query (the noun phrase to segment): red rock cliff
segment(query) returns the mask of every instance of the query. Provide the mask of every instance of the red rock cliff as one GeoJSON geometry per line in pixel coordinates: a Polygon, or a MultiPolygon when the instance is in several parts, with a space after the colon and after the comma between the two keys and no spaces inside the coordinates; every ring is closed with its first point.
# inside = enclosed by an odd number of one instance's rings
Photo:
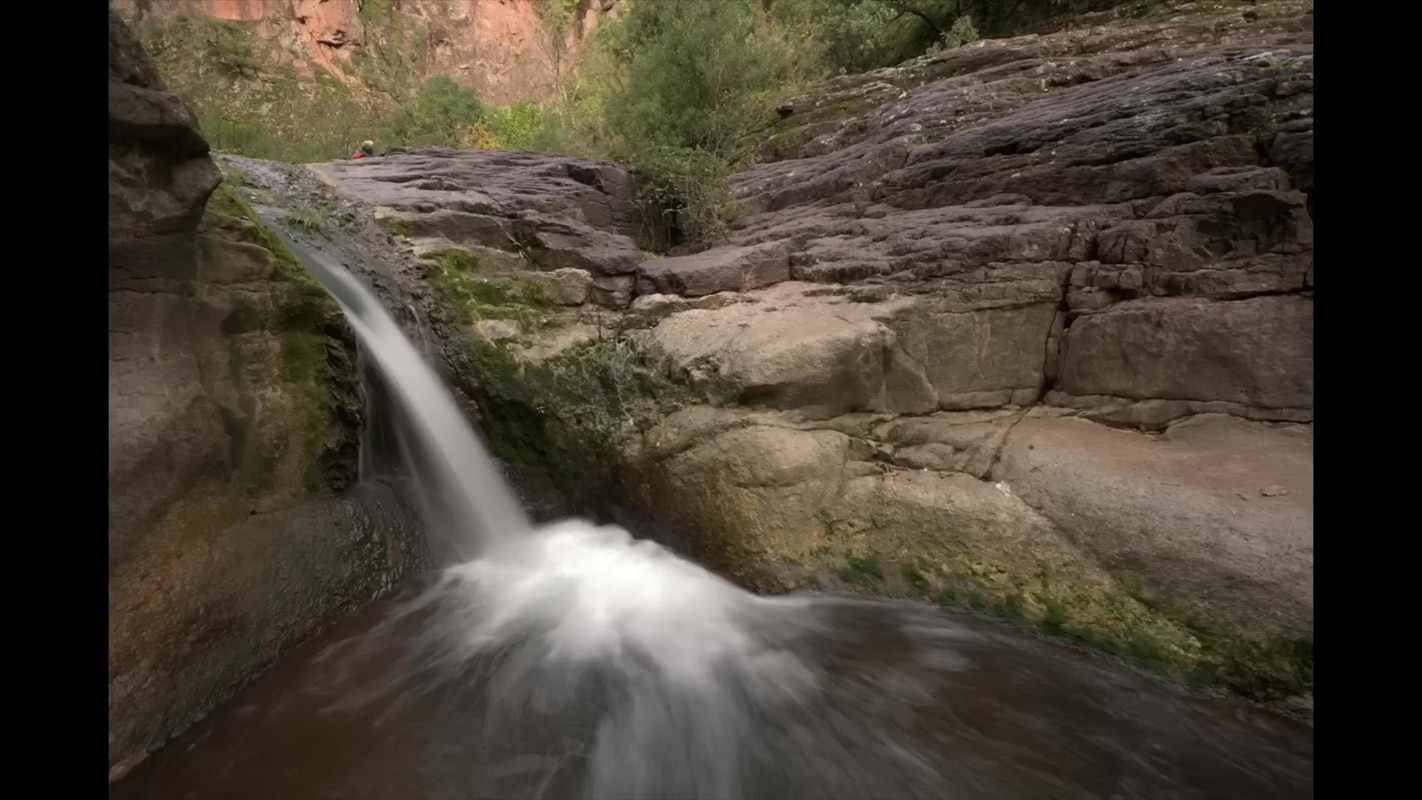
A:
{"type": "MultiPolygon", "coordinates": [[[[113,0],[110,7],[139,19],[150,16],[168,19],[180,16],[259,21],[261,36],[279,45],[300,66],[321,65],[344,79],[350,77],[350,57],[368,44],[371,34],[366,21],[393,15],[422,42],[424,76],[446,74],[476,88],[483,100],[501,105],[547,93],[555,72],[548,35],[533,0],[113,0]]],[[[581,45],[602,17],[615,11],[619,0],[579,0],[573,27],[561,44],[567,63],[575,61],[581,45]]]]}

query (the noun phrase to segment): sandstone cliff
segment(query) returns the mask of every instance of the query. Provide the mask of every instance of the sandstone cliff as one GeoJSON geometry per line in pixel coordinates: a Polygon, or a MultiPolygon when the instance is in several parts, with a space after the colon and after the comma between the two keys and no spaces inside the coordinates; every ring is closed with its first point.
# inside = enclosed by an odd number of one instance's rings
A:
{"type": "Polygon", "coordinates": [[[110,762],[119,771],[197,718],[286,648],[321,628],[342,611],[387,591],[423,557],[410,514],[396,495],[377,486],[341,496],[355,478],[357,437],[363,411],[354,364],[354,342],[335,305],[224,180],[186,106],[162,87],[147,58],[122,23],[111,12],[109,34],[110,562],[110,762]]]}
{"type": "Polygon", "coordinates": [[[395,44],[419,55],[415,79],[444,74],[476,88],[482,99],[499,105],[541,96],[549,90],[555,73],[577,59],[582,44],[603,15],[614,12],[618,0],[583,0],[576,4],[573,25],[557,42],[534,8],[536,0],[111,0],[111,6],[140,23],[148,19],[171,20],[181,16],[257,23],[261,40],[278,45],[285,58],[307,72],[315,64],[350,82],[357,79],[358,69],[351,63],[389,33],[392,23],[413,38],[395,44]]]}
{"type": "Polygon", "coordinates": [[[732,182],[745,213],[726,241],[697,253],[662,258],[633,176],[615,165],[526,154],[424,150],[315,168],[338,197],[373,214],[410,247],[395,271],[437,326],[447,374],[468,392],[497,451],[546,486],[609,513],[625,513],[756,588],[820,587],[905,595],[1007,615],[1203,682],[1270,700],[1307,698],[1312,683],[1312,18],[1299,3],[1272,2],[1246,14],[1207,9],[1151,22],[1120,20],[1043,36],[979,43],[862,76],[843,77],[782,107],[763,135],[763,163],[732,182]]]}

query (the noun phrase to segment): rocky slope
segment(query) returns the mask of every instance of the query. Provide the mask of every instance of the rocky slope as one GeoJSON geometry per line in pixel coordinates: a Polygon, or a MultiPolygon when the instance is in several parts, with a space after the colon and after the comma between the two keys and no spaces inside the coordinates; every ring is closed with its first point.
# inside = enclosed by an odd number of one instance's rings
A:
{"type": "Polygon", "coordinates": [[[260,40],[277,45],[288,62],[309,73],[312,66],[321,66],[348,82],[359,78],[358,60],[383,36],[388,36],[393,13],[401,30],[416,38],[398,45],[411,48],[420,55],[416,80],[435,75],[447,75],[476,88],[482,100],[504,105],[547,93],[557,69],[566,69],[576,59],[582,43],[603,16],[614,11],[618,0],[583,0],[577,4],[575,21],[561,43],[554,43],[534,7],[535,0],[400,0],[392,5],[391,0],[110,0],[110,5],[139,24],[148,19],[171,20],[181,16],[248,22],[258,26],[260,40]],[[569,63],[553,64],[554,56],[569,63]]]}
{"type": "Polygon", "coordinates": [[[124,25],[111,12],[109,34],[110,556],[110,762],[116,774],[219,702],[259,668],[351,607],[387,592],[425,557],[410,513],[396,493],[377,485],[342,494],[355,480],[357,436],[363,413],[352,338],[334,304],[223,179],[187,107],[162,88],[151,65],[124,25]]]}
{"type": "Polygon", "coordinates": [[[980,43],[870,74],[841,78],[782,107],[763,135],[763,163],[734,179],[744,214],[727,241],[697,253],[662,258],[633,176],[614,165],[521,153],[414,151],[314,167],[334,202],[373,214],[409,249],[395,271],[438,330],[446,373],[469,395],[496,450],[538,483],[584,507],[626,514],[757,589],[820,587],[905,595],[1002,614],[1198,681],[1264,699],[1307,703],[1312,681],[1312,17],[1300,3],[1268,2],[1242,13],[1196,6],[1171,20],[1115,21],[1044,36],[980,43]]]}

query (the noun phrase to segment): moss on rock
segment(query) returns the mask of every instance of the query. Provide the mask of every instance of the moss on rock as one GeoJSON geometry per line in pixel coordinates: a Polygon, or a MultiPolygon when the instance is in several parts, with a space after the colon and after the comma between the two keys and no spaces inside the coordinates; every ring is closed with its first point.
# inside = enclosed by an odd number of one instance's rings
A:
{"type": "Polygon", "coordinates": [[[680,402],[677,390],[643,365],[639,355],[622,340],[606,339],[570,347],[549,358],[533,362],[519,357],[518,343],[487,341],[465,330],[461,345],[463,364],[456,371],[464,390],[478,400],[486,438],[495,454],[534,481],[565,496],[583,508],[603,500],[614,468],[615,443],[619,438],[645,428],[680,402]]]}
{"type": "Polygon", "coordinates": [[[1281,636],[1257,640],[1142,597],[1129,583],[1107,575],[1088,576],[1076,565],[1047,566],[1025,573],[994,560],[993,553],[969,549],[954,557],[888,556],[875,552],[848,554],[841,550],[823,550],[812,558],[779,570],[785,588],[809,587],[915,599],[955,611],[1031,630],[1056,640],[1117,659],[1199,690],[1231,694],[1300,714],[1311,711],[1313,686],[1313,642],[1311,636],[1281,636]]]}
{"type": "Polygon", "coordinates": [[[482,276],[479,259],[467,251],[456,248],[426,252],[422,257],[426,275],[438,301],[450,312],[457,324],[468,325],[482,320],[503,319],[517,321],[523,333],[538,329],[540,315],[553,305],[540,286],[515,276],[482,276]]]}
{"type": "Polygon", "coordinates": [[[230,175],[214,192],[207,207],[205,224],[221,240],[261,247],[270,255],[269,293],[274,307],[268,330],[277,338],[280,349],[279,379],[281,394],[290,400],[286,408],[300,463],[293,467],[301,476],[300,483],[305,492],[345,489],[356,478],[357,440],[361,406],[356,372],[351,354],[355,345],[338,306],[314,276],[267,225],[237,190],[245,182],[238,171],[229,169],[230,175]]]}

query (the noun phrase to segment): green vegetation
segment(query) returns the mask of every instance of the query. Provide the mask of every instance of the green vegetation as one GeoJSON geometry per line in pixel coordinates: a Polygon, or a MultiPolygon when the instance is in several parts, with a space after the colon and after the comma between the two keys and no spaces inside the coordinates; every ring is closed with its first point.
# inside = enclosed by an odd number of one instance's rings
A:
{"type": "Polygon", "coordinates": [[[394,0],[367,0],[358,5],[365,37],[352,51],[346,81],[316,65],[300,73],[278,43],[261,38],[257,22],[179,17],[167,23],[150,15],[137,30],[171,89],[191,101],[215,149],[276,160],[313,161],[348,157],[362,139],[373,139],[379,145],[542,150],[616,160],[642,168],[644,201],[663,230],[654,233],[667,244],[720,238],[738,212],[727,191],[728,175],[750,163],[775,106],[829,75],[884,67],[927,52],[964,45],[979,38],[1012,35],[1060,16],[1122,5],[1123,0],[831,0],[627,0],[622,14],[602,20],[591,40],[577,47],[577,0],[534,0],[542,31],[529,54],[545,62],[551,91],[539,102],[525,101],[503,108],[489,108],[468,88],[443,75],[428,77],[430,31],[401,13],[394,0]]]}
{"type": "Polygon", "coordinates": [[[318,210],[302,210],[286,215],[286,223],[313,233],[323,231],[330,218],[326,213],[318,210]]]}
{"type": "Polygon", "coordinates": [[[505,107],[494,107],[487,109],[484,117],[472,126],[461,141],[461,145],[469,149],[504,150],[536,150],[544,124],[543,117],[538,105],[530,101],[524,101],[505,107]]]}
{"type": "Polygon", "coordinates": [[[882,567],[877,557],[871,556],[864,558],[850,557],[846,559],[846,566],[840,570],[839,575],[840,579],[847,583],[867,588],[871,588],[881,585],[884,579],[882,567]]]}
{"type": "Polygon", "coordinates": [[[472,89],[458,84],[447,76],[439,75],[426,80],[410,102],[399,106],[382,123],[376,133],[381,140],[406,146],[457,146],[473,126],[485,117],[485,109],[472,89]]]}
{"type": "Polygon", "coordinates": [[[548,359],[532,362],[519,359],[512,344],[484,340],[466,331],[456,374],[463,390],[478,400],[482,425],[493,452],[543,488],[552,489],[579,505],[596,504],[608,482],[616,439],[630,432],[646,429],[655,420],[674,410],[681,400],[678,390],[644,365],[639,354],[624,341],[609,338],[574,346],[548,359]]]}
{"type": "Polygon", "coordinates": [[[371,27],[368,46],[353,55],[351,65],[357,81],[345,82],[321,66],[312,66],[307,75],[298,70],[275,44],[260,37],[257,23],[206,18],[179,17],[168,23],[150,16],[136,30],[169,88],[189,101],[214,149],[273,160],[307,162],[349,157],[363,139],[371,139],[383,145],[459,147],[471,127],[485,118],[486,110],[473,91],[442,75],[419,81],[424,59],[419,31],[407,31],[394,11],[382,16],[380,3],[365,3],[361,12],[388,22],[371,27]]]}
{"type": "Polygon", "coordinates": [[[940,575],[941,584],[933,596],[942,607],[1034,630],[1067,644],[1076,645],[1173,678],[1200,690],[1223,690],[1264,703],[1294,704],[1313,692],[1313,644],[1311,636],[1256,639],[1233,633],[1158,600],[1147,601],[1138,590],[1123,585],[1114,592],[1096,596],[1062,594],[1063,585],[1044,591],[1010,589],[1006,592],[961,576],[940,575]]]}
{"type": "Polygon", "coordinates": [[[516,276],[506,277],[480,276],[478,259],[465,250],[451,249],[428,252],[423,257],[427,276],[441,304],[454,313],[458,323],[467,324],[486,319],[510,319],[518,321],[525,332],[536,327],[537,312],[552,306],[540,287],[516,276]]]}

